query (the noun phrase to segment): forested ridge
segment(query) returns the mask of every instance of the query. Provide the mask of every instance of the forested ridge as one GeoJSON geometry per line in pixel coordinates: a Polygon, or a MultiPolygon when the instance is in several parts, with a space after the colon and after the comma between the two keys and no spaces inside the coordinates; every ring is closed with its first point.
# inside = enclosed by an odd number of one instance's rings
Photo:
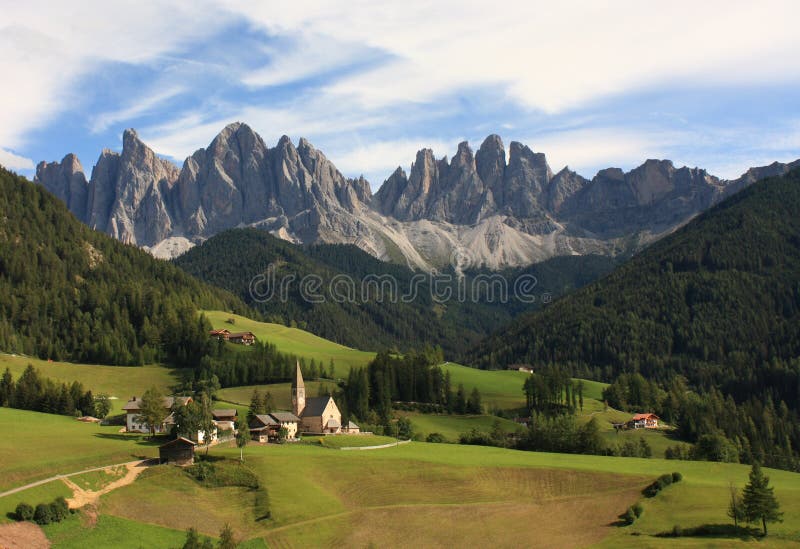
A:
{"type": "Polygon", "coordinates": [[[659,387],[644,397],[628,383],[615,396],[616,403],[662,410],[690,441],[715,432],[722,434],[739,446],[741,459],[754,458],[783,467],[796,469],[800,446],[797,412],[800,402],[800,171],[756,183],[695,219],[683,229],[651,246],[607,277],[557,301],[540,312],[520,318],[470,351],[472,365],[492,369],[508,363],[553,364],[579,375],[613,382],[621,374],[639,373],[659,387]]]}
{"type": "Polygon", "coordinates": [[[57,360],[118,365],[134,365],[160,361],[185,366],[197,359],[197,344],[209,339],[196,313],[199,308],[232,310],[248,316],[254,314],[242,301],[225,291],[210,286],[188,275],[170,263],[158,260],[136,247],[123,244],[104,234],[92,230],[72,216],[62,202],[42,188],[11,172],[0,169],[0,351],[20,353],[57,360]]]}
{"type": "MultiPolygon", "coordinates": [[[[457,300],[454,277],[452,299],[435,300],[429,278],[414,283],[413,278],[421,275],[406,267],[381,261],[352,245],[322,245],[298,246],[276,238],[265,231],[257,229],[235,229],[221,233],[176,259],[175,264],[194,276],[232,292],[260,311],[267,320],[284,324],[294,324],[315,334],[346,345],[366,350],[378,350],[396,347],[403,351],[430,345],[441,346],[449,358],[457,358],[466,349],[519,313],[540,306],[542,294],[558,295],[587,283],[611,271],[617,260],[600,256],[556,258],[539,265],[498,273],[512,283],[521,273],[537,277],[535,291],[539,299],[533,303],[525,303],[510,296],[507,301],[480,299],[457,300]],[[264,274],[270,266],[274,267],[274,281],[288,280],[286,299],[281,299],[277,292],[272,298],[258,302],[251,294],[250,287],[254,277],[264,274]],[[396,280],[400,296],[414,295],[413,299],[376,299],[374,294],[362,300],[362,281],[388,276],[396,280]],[[322,282],[319,291],[325,298],[316,304],[302,298],[299,282],[308,275],[319,277],[322,282]],[[355,299],[334,299],[329,292],[330,282],[345,277],[355,282],[355,299]],[[410,289],[417,284],[415,293],[410,289]]],[[[472,272],[466,275],[466,286],[482,273],[472,272]]]]}

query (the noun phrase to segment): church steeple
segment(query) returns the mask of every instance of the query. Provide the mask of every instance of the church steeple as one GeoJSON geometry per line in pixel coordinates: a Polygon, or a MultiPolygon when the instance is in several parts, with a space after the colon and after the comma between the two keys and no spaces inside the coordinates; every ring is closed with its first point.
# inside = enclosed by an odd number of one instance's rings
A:
{"type": "Polygon", "coordinates": [[[294,415],[300,417],[305,407],[305,388],[299,361],[297,361],[295,375],[292,382],[292,402],[294,415]]]}

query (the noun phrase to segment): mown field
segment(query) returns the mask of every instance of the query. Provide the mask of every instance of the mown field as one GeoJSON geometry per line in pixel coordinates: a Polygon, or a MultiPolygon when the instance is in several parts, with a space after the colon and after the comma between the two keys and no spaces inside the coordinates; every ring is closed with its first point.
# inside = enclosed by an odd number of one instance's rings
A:
{"type": "Polygon", "coordinates": [[[142,435],[118,433],[120,426],[100,426],[96,424],[79,422],[70,417],[4,408],[0,409],[0,491],[49,477],[58,474],[75,472],[93,467],[131,461],[140,457],[157,457],[157,448],[142,435]]]}
{"type": "Polygon", "coordinates": [[[313,359],[327,367],[333,358],[336,377],[344,377],[352,367],[366,366],[373,358],[375,353],[356,350],[327,340],[303,330],[272,323],[263,323],[221,311],[202,311],[215,329],[227,329],[233,332],[242,331],[250,331],[261,341],[267,341],[275,345],[278,350],[289,354],[293,354],[308,360],[313,359]],[[236,321],[234,325],[230,324],[226,321],[232,318],[236,321]]]}
{"type": "MultiPolygon", "coordinates": [[[[653,537],[679,524],[682,528],[724,523],[729,483],[744,485],[750,467],[744,465],[524,452],[494,448],[415,442],[379,450],[346,452],[315,444],[247,445],[244,464],[255,472],[269,491],[272,519],[255,521],[255,493],[245,488],[204,488],[178,468],[163,465],[144,472],[137,481],[101,497],[98,520],[76,517],[44,529],[56,547],[76,547],[91,541],[95,546],[134,547],[176,547],[191,525],[214,537],[225,522],[231,523],[238,538],[249,541],[247,547],[356,546],[406,546],[411,530],[416,543],[427,546],[479,545],[496,547],[600,545],[604,547],[730,546],[736,539],[673,539],[653,537]],[[659,474],[680,470],[685,479],[652,499],[644,499],[639,491],[659,474]],[[631,527],[614,527],[617,516],[636,501],[644,503],[644,515],[631,527]]],[[[62,472],[127,460],[134,453],[154,453],[154,447],[140,444],[139,437],[105,436],[106,430],[56,416],[0,408],[0,431],[10,434],[0,439],[1,484],[5,486],[62,472]]],[[[757,542],[759,547],[800,546],[800,474],[768,470],[785,515],[785,523],[772,525],[768,539],[757,542]]],[[[66,486],[57,481],[0,500],[1,520],[20,501],[37,502],[66,494],[66,486]]],[[[239,451],[236,447],[214,447],[209,455],[238,461],[239,451]]],[[[382,441],[383,437],[363,437],[364,442],[382,441]]],[[[342,437],[345,443],[358,437],[342,437]]]]}
{"type": "Polygon", "coordinates": [[[492,430],[496,422],[507,432],[514,432],[524,427],[510,420],[488,415],[458,415],[436,414],[424,414],[416,412],[398,412],[402,415],[408,417],[411,422],[415,435],[419,435],[424,440],[430,433],[438,433],[444,436],[447,442],[458,442],[459,435],[473,429],[488,432],[492,430]]]}
{"type": "MultiPolygon", "coordinates": [[[[407,546],[411,531],[416,544],[427,546],[489,546],[496,547],[543,546],[670,547],[675,541],[654,536],[678,524],[685,527],[726,522],[725,509],[729,481],[743,486],[749,467],[737,465],[522,452],[492,448],[414,443],[381,450],[343,453],[309,445],[253,446],[245,449],[246,463],[268,484],[272,506],[272,520],[256,522],[252,512],[252,495],[240,488],[204,489],[176,468],[162,468],[105,497],[99,510],[105,514],[182,530],[194,525],[211,536],[227,521],[242,539],[262,539],[270,547],[331,546],[407,546]],[[639,491],[657,475],[678,470],[685,478],[652,499],[643,498],[639,491]],[[644,503],[644,515],[631,527],[614,526],[617,516],[636,501],[644,503]],[[187,499],[200,502],[190,509],[173,511],[172,501],[187,499]]],[[[772,526],[770,537],[758,543],[759,547],[800,546],[800,475],[769,470],[786,515],[786,522],[772,526]]],[[[680,540],[680,545],[725,547],[735,540],[680,540]]],[[[237,459],[239,450],[220,448],[211,453],[237,459]]]]}

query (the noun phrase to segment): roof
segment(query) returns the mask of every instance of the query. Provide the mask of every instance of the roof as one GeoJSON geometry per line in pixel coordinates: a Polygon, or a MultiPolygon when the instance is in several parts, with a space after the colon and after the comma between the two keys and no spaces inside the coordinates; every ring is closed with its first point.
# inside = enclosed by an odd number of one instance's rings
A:
{"type": "Polygon", "coordinates": [[[181,446],[191,445],[193,448],[196,444],[196,443],[184,437],[179,437],[162,445],[158,448],[162,448],[174,445],[183,445],[181,446]]]}
{"type": "Polygon", "coordinates": [[[258,414],[253,417],[258,420],[262,425],[267,426],[278,426],[279,424],[276,419],[274,419],[271,415],[265,414],[258,414]]]}
{"type": "Polygon", "coordinates": [[[292,381],[292,389],[304,388],[304,382],[299,362],[298,360],[296,363],[296,368],[295,375],[292,381]]]}
{"type": "MultiPolygon", "coordinates": [[[[178,397],[163,397],[164,408],[172,408],[172,407],[176,401],[182,405],[186,405],[192,400],[191,397],[180,396],[178,397]]],[[[122,409],[129,412],[140,411],[141,398],[134,397],[125,404],[122,409]]]]}
{"type": "Polygon", "coordinates": [[[306,404],[301,415],[304,417],[314,417],[322,415],[329,401],[334,399],[330,396],[323,396],[321,397],[315,397],[306,399],[306,404]]]}
{"type": "Polygon", "coordinates": [[[641,413],[639,414],[635,414],[632,418],[633,421],[636,421],[644,419],[660,419],[658,416],[652,413],[641,413]]]}
{"type": "Polygon", "coordinates": [[[221,417],[225,417],[238,416],[238,413],[236,409],[216,409],[211,412],[213,417],[216,418],[221,417]]]}
{"type": "Polygon", "coordinates": [[[275,420],[282,423],[293,422],[299,422],[300,418],[289,412],[275,412],[270,414],[275,420]]]}
{"type": "Polygon", "coordinates": [[[347,428],[350,429],[356,429],[360,428],[359,426],[352,421],[349,421],[347,425],[347,428]]]}
{"type": "Polygon", "coordinates": [[[225,335],[230,334],[229,330],[225,329],[220,329],[216,330],[212,330],[208,333],[211,335],[225,335]]]}

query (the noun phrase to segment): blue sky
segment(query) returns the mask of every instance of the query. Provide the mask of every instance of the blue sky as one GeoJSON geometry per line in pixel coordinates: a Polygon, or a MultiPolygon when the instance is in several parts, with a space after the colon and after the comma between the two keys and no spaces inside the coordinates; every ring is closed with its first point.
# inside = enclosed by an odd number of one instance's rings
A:
{"type": "Polygon", "coordinates": [[[61,159],[68,151],[77,153],[88,175],[103,148],[120,149],[122,130],[132,126],[155,151],[179,164],[196,149],[206,146],[228,122],[248,122],[272,147],[284,133],[296,140],[305,136],[348,176],[366,175],[375,190],[399,164],[408,170],[417,149],[430,146],[437,156],[452,155],[458,142],[468,139],[475,150],[486,135],[497,132],[507,144],[516,139],[547,155],[554,171],[567,165],[588,177],[608,165],[630,169],[648,158],[670,158],[680,165],[701,166],[722,177],[736,177],[749,166],[800,158],[800,33],[795,32],[800,10],[796,2],[672,2],[664,6],[648,2],[620,0],[609,9],[596,2],[450,2],[318,1],[283,3],[234,0],[179,2],[80,2],[78,7],[59,2],[0,2],[0,53],[5,84],[0,91],[0,163],[30,176],[37,161],[61,159]]]}

